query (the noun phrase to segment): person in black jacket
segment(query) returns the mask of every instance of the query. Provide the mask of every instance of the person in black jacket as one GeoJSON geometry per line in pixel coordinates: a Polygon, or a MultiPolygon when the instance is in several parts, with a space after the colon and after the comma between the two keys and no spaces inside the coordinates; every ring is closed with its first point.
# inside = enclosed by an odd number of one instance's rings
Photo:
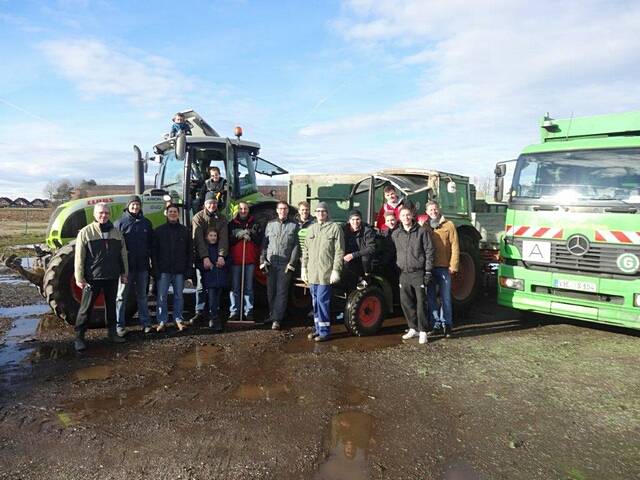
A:
{"type": "Polygon", "coordinates": [[[177,327],[181,332],[185,327],[183,317],[183,292],[185,277],[191,267],[192,253],[191,233],[189,229],[179,223],[179,210],[177,206],[169,204],[165,210],[168,221],[155,230],[155,238],[153,252],[153,270],[157,280],[157,316],[159,324],[157,328],[159,332],[164,330],[168,322],[168,304],[167,300],[169,285],[173,286],[174,301],[173,306],[173,318],[177,327]]]}
{"type": "Polygon", "coordinates": [[[366,287],[368,278],[370,274],[373,258],[375,251],[375,233],[369,225],[362,222],[362,217],[359,210],[351,210],[348,221],[343,227],[345,240],[345,249],[343,275],[343,284],[345,288],[350,289],[357,285],[359,289],[366,287]]]}
{"type": "Polygon", "coordinates": [[[434,255],[434,251],[429,232],[413,221],[413,211],[409,208],[405,207],[400,210],[400,219],[401,225],[391,235],[396,248],[396,263],[400,271],[400,295],[401,305],[409,327],[408,332],[401,337],[406,340],[419,335],[419,344],[427,343],[428,322],[425,305],[426,294],[425,287],[430,281],[434,255]]]}
{"type": "Polygon", "coordinates": [[[150,221],[143,216],[141,198],[136,195],[132,195],[120,219],[115,223],[115,227],[122,233],[127,247],[129,274],[127,283],[119,283],[116,303],[117,335],[121,337],[125,336],[125,316],[127,299],[133,288],[136,295],[139,319],[145,333],[150,333],[151,325],[147,301],[147,292],[149,280],[149,270],[153,244],[153,227],[150,221]]]}

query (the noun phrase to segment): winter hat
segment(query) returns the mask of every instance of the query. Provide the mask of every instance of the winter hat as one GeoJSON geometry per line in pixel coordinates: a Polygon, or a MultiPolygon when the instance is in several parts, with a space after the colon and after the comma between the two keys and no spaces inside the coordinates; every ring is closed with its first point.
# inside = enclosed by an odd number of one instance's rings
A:
{"type": "Polygon", "coordinates": [[[216,193],[211,191],[210,191],[206,193],[204,203],[205,201],[205,205],[208,202],[215,202],[217,203],[216,193]]]}
{"type": "Polygon", "coordinates": [[[136,202],[142,205],[142,202],[140,196],[136,195],[131,195],[133,196],[130,196],[127,202],[127,209],[129,208],[130,204],[136,202]]]}
{"type": "Polygon", "coordinates": [[[361,212],[357,209],[354,209],[350,211],[349,216],[348,215],[349,220],[353,217],[357,217],[362,218],[362,216],[361,212]]]}
{"type": "Polygon", "coordinates": [[[327,211],[327,212],[329,211],[329,207],[327,203],[323,201],[322,201],[318,203],[316,207],[316,210],[323,209],[327,211]]]}

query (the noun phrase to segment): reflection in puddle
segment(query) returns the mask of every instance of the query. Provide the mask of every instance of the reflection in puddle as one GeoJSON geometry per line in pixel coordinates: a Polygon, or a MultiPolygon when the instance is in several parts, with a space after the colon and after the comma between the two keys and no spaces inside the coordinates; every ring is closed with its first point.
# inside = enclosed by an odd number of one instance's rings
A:
{"type": "Polygon", "coordinates": [[[267,401],[287,398],[291,392],[289,387],[283,384],[263,385],[244,384],[239,386],[235,392],[234,396],[239,399],[252,401],[267,400],[267,401]]]}
{"type": "Polygon", "coordinates": [[[223,353],[223,348],[215,345],[197,345],[191,350],[178,359],[177,364],[178,368],[185,369],[201,368],[204,367],[214,365],[219,361],[223,353]]]}
{"type": "Polygon", "coordinates": [[[309,340],[306,335],[298,335],[282,345],[282,350],[287,353],[319,353],[347,351],[367,352],[396,346],[402,343],[400,335],[394,324],[390,330],[386,329],[374,336],[360,337],[352,336],[346,332],[344,326],[341,325],[332,327],[332,339],[327,342],[314,342],[309,340]]]}
{"type": "Polygon", "coordinates": [[[52,314],[44,314],[41,318],[37,326],[37,333],[46,333],[65,329],[65,325],[61,319],[52,314]]]}
{"type": "Polygon", "coordinates": [[[355,480],[368,478],[368,455],[372,440],[373,417],[365,413],[356,411],[338,413],[333,417],[331,426],[330,451],[328,456],[313,477],[314,480],[340,480],[344,479],[355,480]]]}
{"type": "Polygon", "coordinates": [[[91,380],[103,380],[107,379],[111,377],[113,373],[113,368],[109,366],[105,365],[100,365],[96,366],[90,367],[80,369],[73,373],[76,380],[82,381],[91,380]]]}
{"type": "Polygon", "coordinates": [[[69,417],[74,420],[90,419],[116,412],[119,410],[136,406],[142,404],[149,396],[152,393],[160,387],[155,384],[128,389],[121,392],[113,396],[99,397],[91,399],[84,399],[70,403],[63,407],[62,412],[69,417]]]}
{"type": "Polygon", "coordinates": [[[367,400],[376,398],[367,394],[359,388],[352,385],[344,385],[341,389],[344,396],[344,403],[353,406],[358,406],[364,404],[367,400]]]}

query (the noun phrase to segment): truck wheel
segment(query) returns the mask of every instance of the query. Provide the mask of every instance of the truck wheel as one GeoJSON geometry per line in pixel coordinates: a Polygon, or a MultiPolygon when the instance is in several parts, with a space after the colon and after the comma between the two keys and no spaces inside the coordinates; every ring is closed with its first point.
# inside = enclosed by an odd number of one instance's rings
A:
{"type": "MultiPolygon", "coordinates": [[[[43,287],[44,297],[57,317],[74,326],[79,308],[82,292],[75,283],[74,270],[75,242],[66,245],[55,252],[47,265],[43,279],[43,287]]],[[[89,328],[98,328],[104,326],[104,298],[102,292],[96,300],[89,328]]],[[[127,303],[126,314],[127,318],[133,316],[137,310],[135,295],[130,295],[127,303]]]]}
{"type": "Polygon", "coordinates": [[[452,301],[454,309],[458,311],[463,310],[474,301],[479,291],[480,283],[480,267],[479,248],[476,241],[466,235],[461,235],[459,239],[460,249],[459,273],[452,278],[452,301]]]}
{"type": "Polygon", "coordinates": [[[345,326],[350,333],[357,336],[364,336],[373,335],[378,332],[384,320],[386,308],[385,307],[384,295],[380,289],[374,286],[369,286],[362,290],[355,290],[349,295],[345,311],[345,326]]]}

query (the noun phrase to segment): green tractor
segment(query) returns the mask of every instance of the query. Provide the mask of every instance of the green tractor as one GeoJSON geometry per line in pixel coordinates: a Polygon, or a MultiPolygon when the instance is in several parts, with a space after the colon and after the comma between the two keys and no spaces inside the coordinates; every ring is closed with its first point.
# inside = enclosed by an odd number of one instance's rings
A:
{"type": "MultiPolygon", "coordinates": [[[[256,174],[272,176],[289,173],[281,168],[259,157],[260,144],[241,140],[242,130],[236,126],[235,138],[222,137],[195,112],[190,110],[183,113],[192,130],[192,135],[165,139],[153,147],[154,155],[143,159],[139,148],[135,146],[135,193],[141,195],[144,214],[156,227],[165,222],[164,208],[168,200],[181,206],[181,222],[189,226],[192,216],[201,203],[198,195],[212,165],[219,167],[222,176],[227,179],[227,185],[220,208],[229,218],[235,213],[239,200],[250,203],[252,215],[262,224],[275,217],[276,198],[261,194],[257,187],[256,174]],[[160,163],[153,188],[144,190],[144,177],[150,160],[160,163]]],[[[73,325],[78,311],[81,293],[75,282],[73,271],[75,242],[78,231],[92,221],[94,204],[108,203],[113,221],[118,219],[126,206],[129,195],[104,195],[70,201],[57,207],[51,217],[47,230],[46,249],[35,247],[43,268],[37,273],[23,270],[19,265],[11,265],[39,288],[54,313],[60,318],[73,325]]],[[[104,323],[104,301],[100,297],[96,303],[96,311],[93,322],[96,326],[104,323]]],[[[128,318],[134,314],[137,309],[134,298],[127,307],[128,318]]],[[[258,274],[256,281],[264,283],[264,279],[258,274]]]]}

